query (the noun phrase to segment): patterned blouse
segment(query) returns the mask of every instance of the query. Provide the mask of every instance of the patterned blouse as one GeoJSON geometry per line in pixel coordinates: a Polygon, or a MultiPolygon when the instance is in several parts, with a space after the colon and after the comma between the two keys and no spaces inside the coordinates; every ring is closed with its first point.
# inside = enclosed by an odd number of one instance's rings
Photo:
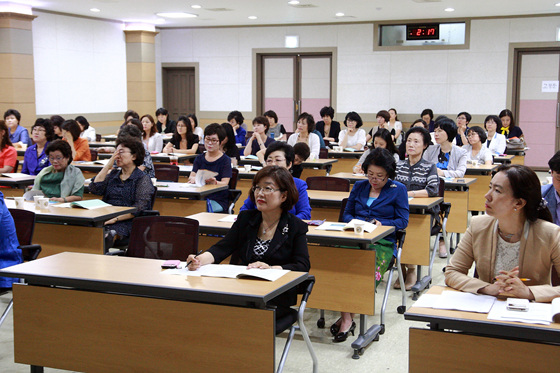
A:
{"type": "Polygon", "coordinates": [[[257,237],[253,251],[253,257],[257,260],[261,260],[268,249],[271,242],[271,240],[263,240],[258,237],[257,237]]]}

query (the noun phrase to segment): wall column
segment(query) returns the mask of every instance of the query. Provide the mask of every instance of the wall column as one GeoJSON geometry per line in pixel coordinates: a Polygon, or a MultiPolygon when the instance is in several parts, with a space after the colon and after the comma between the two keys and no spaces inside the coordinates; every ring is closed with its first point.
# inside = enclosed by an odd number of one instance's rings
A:
{"type": "Polygon", "coordinates": [[[155,59],[155,37],[158,33],[151,31],[125,31],[127,63],[127,109],[134,110],[141,116],[144,114],[149,114],[153,116],[156,110],[156,82],[155,59]]]}
{"type": "Polygon", "coordinates": [[[10,108],[18,110],[22,116],[21,125],[30,128],[35,123],[36,115],[33,51],[32,22],[37,16],[16,13],[0,12],[0,115],[3,120],[3,113],[10,108]]]}

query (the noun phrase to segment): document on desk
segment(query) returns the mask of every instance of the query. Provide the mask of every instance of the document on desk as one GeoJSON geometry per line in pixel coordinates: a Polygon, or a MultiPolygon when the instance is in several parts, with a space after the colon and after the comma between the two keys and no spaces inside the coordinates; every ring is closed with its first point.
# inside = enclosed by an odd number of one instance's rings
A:
{"type": "Polygon", "coordinates": [[[194,271],[190,271],[186,268],[182,269],[175,269],[162,271],[163,274],[174,274],[178,275],[213,277],[253,279],[259,279],[271,281],[277,280],[290,271],[289,270],[275,269],[269,269],[247,268],[247,266],[239,265],[231,265],[210,264],[203,266],[194,271]]]}
{"type": "Polygon", "coordinates": [[[488,313],[491,309],[496,299],[495,297],[486,295],[467,293],[468,292],[447,291],[443,291],[439,297],[434,303],[433,308],[438,309],[446,309],[482,313],[488,313]]]}
{"type": "Polygon", "coordinates": [[[507,309],[507,302],[503,301],[496,301],[488,315],[488,319],[493,320],[528,323],[548,325],[553,321],[553,317],[556,322],[559,322],[560,314],[560,297],[553,300],[551,304],[545,303],[539,303],[533,302],[529,303],[529,307],[528,311],[513,311],[507,309]]]}
{"type": "Polygon", "coordinates": [[[374,224],[356,219],[352,219],[349,223],[331,222],[325,222],[314,229],[319,230],[341,231],[348,230],[354,230],[354,225],[356,221],[363,224],[363,230],[369,233],[371,233],[377,226],[374,224]]]}
{"type": "Polygon", "coordinates": [[[237,219],[237,215],[235,214],[230,214],[232,215],[228,215],[218,220],[218,222],[229,222],[234,223],[237,219]]]}

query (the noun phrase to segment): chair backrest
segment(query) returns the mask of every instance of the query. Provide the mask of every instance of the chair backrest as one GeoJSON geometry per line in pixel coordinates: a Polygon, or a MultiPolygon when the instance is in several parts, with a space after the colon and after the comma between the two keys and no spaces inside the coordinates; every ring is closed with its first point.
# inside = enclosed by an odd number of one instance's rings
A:
{"type": "Polygon", "coordinates": [[[343,219],[344,211],[346,207],[348,200],[348,198],[344,198],[341,203],[341,207],[340,209],[338,222],[343,222],[343,219]]]}
{"type": "Polygon", "coordinates": [[[445,180],[443,178],[439,178],[439,184],[438,193],[438,197],[444,197],[445,184],[445,180]]]}
{"type": "Polygon", "coordinates": [[[197,220],[182,217],[164,216],[147,216],[134,218],[128,249],[125,255],[133,257],[160,259],[168,260],[172,259],[185,261],[190,254],[196,254],[198,249],[199,224],[197,220]]]}
{"type": "Polygon", "coordinates": [[[13,171],[11,172],[17,173],[19,169],[19,162],[20,164],[19,160],[16,159],[16,163],[13,171]]]}
{"type": "Polygon", "coordinates": [[[96,134],[96,142],[101,142],[102,140],[102,135],[100,134],[96,134]]]}
{"type": "Polygon", "coordinates": [[[320,148],[319,157],[319,159],[327,159],[328,157],[328,148],[320,148]]]}
{"type": "Polygon", "coordinates": [[[96,161],[98,158],[98,150],[91,148],[90,149],[91,161],[96,161]]]}
{"type": "Polygon", "coordinates": [[[321,176],[314,176],[312,177],[308,177],[306,180],[309,190],[315,190],[338,191],[345,192],[350,192],[350,181],[344,178],[321,176]]]}
{"type": "Polygon", "coordinates": [[[34,230],[35,218],[35,214],[34,212],[21,209],[9,209],[15,223],[16,232],[18,240],[20,246],[31,245],[34,230]]]}
{"type": "Polygon", "coordinates": [[[232,168],[232,176],[228,184],[228,188],[231,189],[236,189],[238,177],[238,174],[239,172],[237,168],[232,168]]]}
{"type": "Polygon", "coordinates": [[[179,166],[175,165],[156,163],[154,163],[154,169],[156,178],[160,181],[178,182],[179,178],[179,166]]]}

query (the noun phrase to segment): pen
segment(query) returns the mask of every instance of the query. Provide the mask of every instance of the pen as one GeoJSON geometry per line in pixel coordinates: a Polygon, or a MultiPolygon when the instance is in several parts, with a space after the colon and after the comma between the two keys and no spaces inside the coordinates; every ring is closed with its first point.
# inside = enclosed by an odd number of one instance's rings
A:
{"type": "MultiPolygon", "coordinates": [[[[192,263],[192,259],[191,261],[187,262],[185,266],[185,268],[189,268],[187,267],[192,263]]],[[[199,250],[195,256],[195,258],[202,253],[202,250],[199,250]]]]}
{"type": "MultiPolygon", "coordinates": [[[[525,282],[531,281],[531,279],[527,278],[519,278],[520,281],[525,282]]],[[[498,280],[496,277],[492,280],[494,280],[494,282],[498,280]]]]}

